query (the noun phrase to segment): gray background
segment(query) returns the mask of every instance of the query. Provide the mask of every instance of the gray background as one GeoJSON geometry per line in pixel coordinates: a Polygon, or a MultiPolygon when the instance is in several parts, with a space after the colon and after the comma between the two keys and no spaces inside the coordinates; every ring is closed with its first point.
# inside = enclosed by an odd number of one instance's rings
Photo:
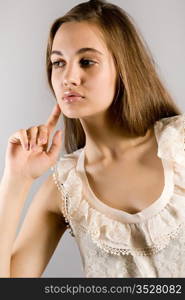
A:
{"type": "MultiPolygon", "coordinates": [[[[15,1],[7,0],[1,0],[0,5],[0,77],[1,95],[0,118],[0,135],[1,139],[0,156],[0,177],[2,176],[4,167],[4,160],[8,137],[14,132],[22,128],[26,128],[44,123],[49,115],[55,102],[47,84],[45,66],[45,56],[48,34],[50,26],[55,19],[62,15],[75,5],[85,1],[37,0],[19,0],[15,1]]],[[[147,42],[157,64],[160,77],[171,93],[175,101],[184,113],[185,109],[184,99],[185,101],[185,53],[185,0],[119,0],[121,1],[111,1],[124,9],[132,16],[147,42]]],[[[79,251],[74,240],[67,231],[63,236],[58,245],[42,277],[84,277],[79,251]]],[[[19,230],[30,203],[39,186],[51,172],[49,169],[42,177],[36,180],[31,189],[25,205],[18,229],[19,230]]],[[[56,130],[61,127],[61,121],[59,121],[56,130]]]]}

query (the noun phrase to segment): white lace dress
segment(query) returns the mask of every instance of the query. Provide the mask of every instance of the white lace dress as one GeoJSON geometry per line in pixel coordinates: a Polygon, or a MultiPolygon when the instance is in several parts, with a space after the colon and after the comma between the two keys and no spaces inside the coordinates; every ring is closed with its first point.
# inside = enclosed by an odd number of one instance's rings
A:
{"type": "Polygon", "coordinates": [[[120,277],[124,278],[135,277],[185,277],[185,151],[184,147],[185,131],[185,112],[184,114],[168,118],[164,118],[156,122],[154,126],[154,130],[158,145],[158,150],[157,155],[161,159],[164,169],[165,183],[163,191],[159,198],[149,206],[140,212],[135,214],[130,214],[120,210],[112,208],[98,199],[90,188],[84,167],[84,147],[70,154],[64,154],[52,168],[54,181],[61,192],[61,210],[68,224],[70,232],[76,241],[81,255],[85,277],[120,277]]]}

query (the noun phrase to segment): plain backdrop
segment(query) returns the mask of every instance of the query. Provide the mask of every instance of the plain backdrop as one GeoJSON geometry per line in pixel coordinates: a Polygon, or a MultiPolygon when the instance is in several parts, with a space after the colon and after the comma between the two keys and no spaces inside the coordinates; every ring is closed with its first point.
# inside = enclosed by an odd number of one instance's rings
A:
{"type": "MultiPolygon", "coordinates": [[[[46,78],[45,59],[47,41],[49,29],[54,20],[61,16],[74,6],[85,1],[77,1],[71,0],[65,1],[57,0],[53,1],[49,0],[19,0],[15,1],[9,0],[0,0],[0,85],[1,89],[0,116],[0,177],[2,177],[8,137],[14,132],[22,128],[26,128],[44,123],[47,119],[54,105],[55,101],[48,87],[46,78]]],[[[163,82],[171,93],[175,101],[184,113],[185,109],[185,0],[119,0],[111,2],[118,5],[124,9],[132,16],[145,39],[152,53],[158,69],[159,74],[163,82]]],[[[67,230],[60,241],[42,277],[84,277],[79,250],[74,239],[72,238],[67,230]]],[[[34,182],[25,204],[18,229],[19,229],[31,202],[40,185],[51,172],[49,169],[48,172],[34,182]]],[[[61,119],[57,125],[56,130],[62,126],[61,119]]]]}

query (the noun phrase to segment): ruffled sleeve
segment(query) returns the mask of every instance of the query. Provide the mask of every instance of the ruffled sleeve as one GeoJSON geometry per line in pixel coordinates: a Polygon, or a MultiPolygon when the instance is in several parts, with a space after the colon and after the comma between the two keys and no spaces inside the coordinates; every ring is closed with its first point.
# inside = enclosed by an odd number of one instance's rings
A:
{"type": "Polygon", "coordinates": [[[70,154],[64,154],[51,169],[52,171],[53,179],[57,187],[61,194],[61,211],[63,215],[68,228],[70,229],[70,234],[75,237],[71,219],[73,214],[77,208],[81,199],[82,185],[82,184],[81,180],[79,176],[77,176],[76,169],[76,165],[79,153],[81,149],[78,150],[70,154]]]}
{"type": "Polygon", "coordinates": [[[176,163],[184,166],[185,168],[185,113],[182,113],[184,114],[173,116],[168,118],[164,118],[156,122],[155,126],[155,130],[158,141],[158,156],[162,158],[176,162],[176,163]]]}

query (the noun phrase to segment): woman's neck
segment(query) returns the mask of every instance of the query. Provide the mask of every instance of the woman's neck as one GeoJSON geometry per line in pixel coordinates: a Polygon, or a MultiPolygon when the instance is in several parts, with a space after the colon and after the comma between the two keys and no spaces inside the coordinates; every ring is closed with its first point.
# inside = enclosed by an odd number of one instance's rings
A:
{"type": "Polygon", "coordinates": [[[147,130],[146,134],[143,136],[136,136],[134,137],[125,132],[123,128],[117,128],[114,126],[107,125],[105,121],[100,123],[99,121],[97,127],[94,123],[82,121],[82,125],[85,133],[86,138],[86,142],[85,149],[87,159],[89,162],[104,159],[118,159],[123,156],[132,151],[135,151],[140,148],[145,146],[151,139],[154,135],[153,128],[147,130]]]}

